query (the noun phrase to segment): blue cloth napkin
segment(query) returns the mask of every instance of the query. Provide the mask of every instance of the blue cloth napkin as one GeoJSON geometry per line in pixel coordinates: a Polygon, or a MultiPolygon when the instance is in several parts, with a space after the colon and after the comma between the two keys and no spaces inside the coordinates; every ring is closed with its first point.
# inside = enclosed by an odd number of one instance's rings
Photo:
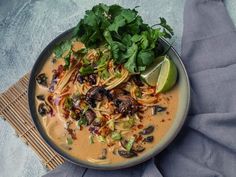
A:
{"type": "Polygon", "coordinates": [[[191,85],[191,96],[192,98],[190,112],[184,128],[174,142],[163,152],[156,157],[138,166],[123,170],[109,171],[100,171],[87,169],[71,164],[67,162],[44,176],[45,177],[142,177],[236,177],[236,37],[235,28],[226,10],[222,0],[186,0],[184,15],[184,26],[182,44],[182,58],[189,74],[191,85]]]}

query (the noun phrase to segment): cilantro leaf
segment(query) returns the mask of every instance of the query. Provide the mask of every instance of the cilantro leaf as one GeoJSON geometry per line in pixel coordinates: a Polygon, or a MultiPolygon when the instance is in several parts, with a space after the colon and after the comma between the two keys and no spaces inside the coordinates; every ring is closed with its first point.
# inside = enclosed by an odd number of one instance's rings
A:
{"type": "Polygon", "coordinates": [[[125,18],[121,15],[117,16],[116,16],[113,23],[108,27],[108,30],[111,31],[116,31],[114,32],[118,33],[119,28],[125,26],[126,22],[125,18]]]}
{"type": "MultiPolygon", "coordinates": [[[[84,19],[81,19],[74,30],[74,37],[78,38],[89,48],[94,47],[98,47],[102,44],[107,43],[110,50],[111,56],[115,63],[119,64],[123,64],[129,72],[133,73],[143,71],[153,62],[154,58],[160,56],[160,53],[156,52],[156,48],[159,48],[158,40],[162,37],[166,38],[170,38],[174,35],[173,30],[164,18],[160,16],[160,22],[156,29],[144,23],[142,18],[138,14],[137,9],[127,9],[122,7],[118,5],[113,5],[109,6],[105,4],[100,3],[92,8],[91,10],[86,11],[84,19]]],[[[63,46],[55,47],[55,54],[60,57],[63,53],[63,46]]],[[[66,62],[66,66],[69,66],[69,60],[67,57],[66,62]]],[[[104,71],[103,75],[105,76],[108,74],[104,71]]]]}
{"type": "Polygon", "coordinates": [[[86,66],[82,66],[79,70],[81,76],[89,75],[90,74],[94,73],[94,68],[90,65],[86,66]]]}
{"type": "Polygon", "coordinates": [[[174,35],[173,29],[168,25],[166,20],[164,19],[166,18],[160,17],[160,24],[159,25],[165,28],[164,31],[166,28],[167,31],[165,31],[166,33],[168,31],[169,32],[171,37],[171,35],[174,35]]]}
{"type": "Polygon", "coordinates": [[[132,73],[133,73],[137,72],[136,57],[138,51],[138,47],[134,42],[133,44],[129,49],[128,47],[127,53],[128,57],[128,61],[126,62],[124,66],[125,66],[127,70],[128,70],[132,73]]]}
{"type": "Polygon", "coordinates": [[[139,52],[137,56],[137,62],[138,66],[149,66],[153,61],[155,57],[154,54],[155,53],[151,50],[143,50],[139,51],[139,52]]]}
{"type": "Polygon", "coordinates": [[[79,127],[83,125],[87,125],[88,124],[88,120],[84,117],[81,117],[77,122],[77,126],[79,127]]]}
{"type": "Polygon", "coordinates": [[[66,41],[59,43],[61,44],[56,45],[56,47],[55,47],[53,52],[54,52],[57,58],[61,57],[64,53],[66,51],[71,49],[71,41],[70,40],[66,40],[66,41]]]}

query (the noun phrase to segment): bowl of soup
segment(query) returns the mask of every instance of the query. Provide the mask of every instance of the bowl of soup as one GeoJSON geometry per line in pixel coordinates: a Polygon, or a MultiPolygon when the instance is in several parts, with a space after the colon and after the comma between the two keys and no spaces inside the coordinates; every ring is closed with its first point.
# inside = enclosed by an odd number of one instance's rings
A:
{"type": "MultiPolygon", "coordinates": [[[[40,134],[47,144],[52,148],[60,155],[71,162],[81,166],[97,169],[108,170],[125,168],[136,165],[147,160],[161,152],[176,136],[183,125],[186,118],[189,106],[190,94],[188,77],[185,69],[180,57],[174,49],[164,38],[159,38],[157,42],[159,52],[161,49],[164,57],[160,56],[147,66],[143,63],[141,68],[138,54],[132,55],[132,50],[134,50],[136,44],[130,47],[127,53],[131,53],[126,63],[117,61],[113,44],[101,42],[99,45],[90,47],[80,38],[74,38],[75,27],[61,34],[48,45],[42,52],[38,58],[32,70],[28,90],[28,96],[30,111],[34,123],[40,134]],[[159,71],[156,75],[162,75],[163,61],[157,61],[161,58],[167,58],[172,64],[175,69],[175,76],[171,84],[165,84],[162,90],[158,79],[164,79],[158,76],[157,85],[150,84],[141,76],[148,68],[160,65],[159,71]],[[136,57],[140,70],[133,72],[131,60],[136,57]]],[[[145,52],[140,54],[141,59],[144,53],[146,54],[146,58],[151,57],[145,52]]],[[[165,80],[170,80],[171,76],[165,80]]]]}

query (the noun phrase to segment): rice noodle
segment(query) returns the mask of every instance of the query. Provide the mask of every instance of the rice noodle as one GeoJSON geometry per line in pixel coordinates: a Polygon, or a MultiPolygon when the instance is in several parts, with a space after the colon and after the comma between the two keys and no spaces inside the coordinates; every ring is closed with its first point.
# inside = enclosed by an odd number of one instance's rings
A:
{"type": "Polygon", "coordinates": [[[106,84],[106,86],[107,84],[106,89],[110,90],[116,87],[123,82],[125,82],[126,79],[127,81],[129,77],[129,73],[126,69],[122,68],[121,73],[121,78],[115,79],[112,81],[106,84]]]}
{"type": "Polygon", "coordinates": [[[93,163],[100,164],[109,164],[112,162],[110,160],[104,159],[98,159],[90,158],[91,157],[87,158],[88,161],[93,163]]]}

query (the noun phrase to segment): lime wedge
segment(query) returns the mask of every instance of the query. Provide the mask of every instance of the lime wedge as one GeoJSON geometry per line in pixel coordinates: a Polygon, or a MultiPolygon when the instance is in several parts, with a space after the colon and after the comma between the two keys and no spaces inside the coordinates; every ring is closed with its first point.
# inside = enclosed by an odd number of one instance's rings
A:
{"type": "Polygon", "coordinates": [[[152,86],[156,86],[156,85],[160,71],[162,62],[165,60],[165,56],[161,56],[157,58],[156,58],[154,62],[147,68],[146,69],[145,71],[141,73],[141,77],[143,81],[147,83],[148,85],[152,86]]]}
{"type": "Polygon", "coordinates": [[[162,62],[159,75],[157,80],[156,87],[156,93],[160,93],[165,92],[169,90],[173,87],[176,82],[177,78],[177,70],[176,66],[173,61],[166,57],[165,58],[163,62],[162,62]]]}

